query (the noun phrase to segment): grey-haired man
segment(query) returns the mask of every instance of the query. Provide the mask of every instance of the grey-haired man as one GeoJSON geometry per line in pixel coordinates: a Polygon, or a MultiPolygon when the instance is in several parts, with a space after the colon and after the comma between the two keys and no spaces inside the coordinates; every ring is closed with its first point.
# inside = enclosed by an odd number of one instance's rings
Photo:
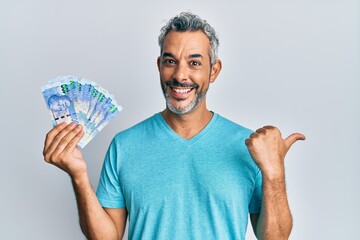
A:
{"type": "Polygon", "coordinates": [[[288,239],[292,226],[292,219],[288,204],[285,186],[284,159],[287,152],[294,142],[306,139],[302,134],[295,133],[284,139],[276,127],[266,126],[253,132],[207,109],[206,104],[206,94],[210,84],[215,81],[222,67],[221,61],[217,57],[218,39],[214,30],[206,21],[191,13],[182,13],[172,19],[162,29],[159,37],[160,55],[157,60],[161,85],[166,102],[165,110],[116,135],[111,143],[105,158],[98,189],[96,195],[88,178],[86,166],[80,151],[76,146],[83,134],[81,126],[61,124],[52,129],[47,135],[44,148],[44,157],[46,161],[55,165],[67,172],[71,177],[74,187],[78,205],[81,227],[85,235],[90,239],[121,239],[124,233],[127,215],[129,217],[129,239],[244,239],[249,215],[256,236],[260,239],[288,239]]]}

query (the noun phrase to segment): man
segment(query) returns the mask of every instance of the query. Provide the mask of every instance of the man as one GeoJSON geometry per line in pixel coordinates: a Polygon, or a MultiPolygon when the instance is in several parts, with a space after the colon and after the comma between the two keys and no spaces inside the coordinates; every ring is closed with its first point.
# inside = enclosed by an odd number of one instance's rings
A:
{"type": "Polygon", "coordinates": [[[44,149],[44,157],[46,161],[55,165],[67,172],[72,180],[76,196],[82,230],[89,239],[122,239],[127,217],[129,213],[129,239],[244,239],[249,215],[256,236],[260,239],[287,239],[291,233],[292,221],[285,188],[284,165],[285,154],[295,141],[306,139],[302,134],[296,133],[283,140],[277,127],[266,126],[253,133],[249,130],[224,118],[217,114],[208,110],[206,106],[206,94],[210,84],[215,81],[221,70],[222,63],[217,57],[218,40],[214,30],[208,23],[192,13],[182,13],[169,21],[162,29],[159,41],[161,51],[157,61],[161,85],[166,101],[166,109],[129,129],[117,134],[111,143],[106,155],[96,196],[88,177],[86,166],[80,151],[76,146],[83,135],[82,127],[73,123],[58,125],[47,134],[44,149]]]}

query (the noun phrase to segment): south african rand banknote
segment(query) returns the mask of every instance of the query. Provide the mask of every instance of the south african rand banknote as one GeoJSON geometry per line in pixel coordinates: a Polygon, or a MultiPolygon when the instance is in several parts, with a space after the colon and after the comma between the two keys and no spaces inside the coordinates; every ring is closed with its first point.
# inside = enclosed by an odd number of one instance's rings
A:
{"type": "Polygon", "coordinates": [[[83,126],[84,134],[78,145],[79,147],[84,148],[109,122],[118,115],[122,108],[116,101],[113,95],[96,83],[85,78],[70,76],[62,76],[51,80],[44,86],[41,89],[52,120],[52,125],[55,126],[63,122],[69,123],[74,122],[83,126]]]}

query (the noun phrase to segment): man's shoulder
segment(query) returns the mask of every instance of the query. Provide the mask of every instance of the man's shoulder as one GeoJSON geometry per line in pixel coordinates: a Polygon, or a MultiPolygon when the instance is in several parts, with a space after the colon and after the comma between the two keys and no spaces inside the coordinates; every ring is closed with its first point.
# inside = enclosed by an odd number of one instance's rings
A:
{"type": "Polygon", "coordinates": [[[219,125],[222,131],[226,131],[227,133],[240,134],[246,136],[247,136],[254,132],[254,131],[244,126],[218,114],[217,113],[218,117],[219,125]]]}
{"type": "Polygon", "coordinates": [[[155,114],[151,116],[128,128],[117,133],[114,138],[115,140],[119,140],[133,138],[138,138],[142,136],[155,128],[157,116],[159,114],[155,114]]]}

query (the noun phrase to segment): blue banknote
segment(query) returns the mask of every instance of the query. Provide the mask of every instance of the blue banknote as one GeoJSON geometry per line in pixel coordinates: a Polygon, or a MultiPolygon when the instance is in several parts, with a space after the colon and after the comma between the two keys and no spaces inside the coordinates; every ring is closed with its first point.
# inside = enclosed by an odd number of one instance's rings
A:
{"type": "Polygon", "coordinates": [[[42,92],[49,111],[52,119],[53,127],[63,122],[69,123],[74,122],[78,123],[78,120],[73,100],[67,95],[67,90],[66,83],[62,82],[54,83],[46,86],[42,88],[42,92]]]}
{"type": "Polygon", "coordinates": [[[105,116],[99,120],[99,122],[90,126],[89,127],[89,132],[83,138],[81,142],[81,144],[85,144],[85,145],[89,142],[106,126],[113,118],[117,116],[122,109],[121,105],[113,104],[111,106],[105,114],[105,116]]]}
{"type": "Polygon", "coordinates": [[[53,126],[63,122],[69,123],[74,122],[83,126],[84,134],[78,145],[82,148],[86,146],[123,108],[116,102],[113,95],[96,83],[85,78],[73,76],[69,75],[70,76],[61,76],[51,80],[49,80],[47,85],[42,87],[42,92],[49,111],[52,118],[52,122],[53,126]]]}

